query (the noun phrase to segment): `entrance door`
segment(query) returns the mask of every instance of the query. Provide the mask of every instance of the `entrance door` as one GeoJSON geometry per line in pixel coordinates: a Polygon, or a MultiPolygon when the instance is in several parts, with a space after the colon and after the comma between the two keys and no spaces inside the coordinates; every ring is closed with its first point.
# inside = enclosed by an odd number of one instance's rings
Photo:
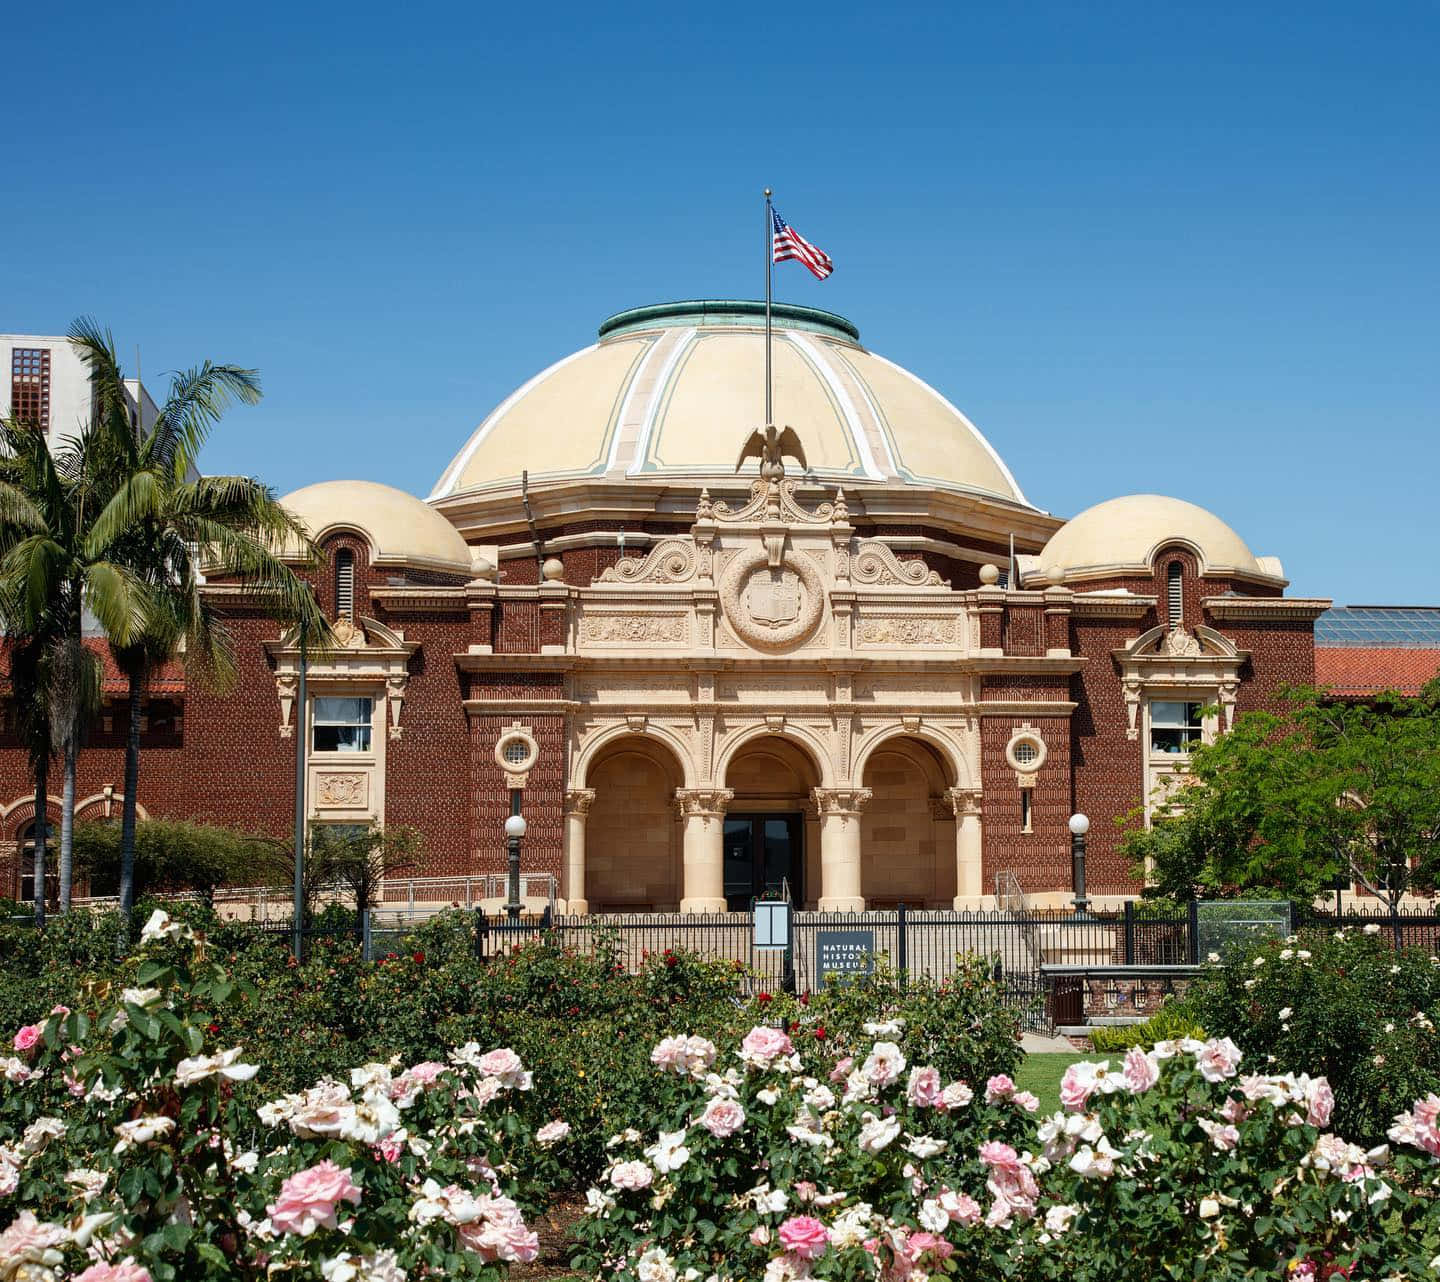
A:
{"type": "Polygon", "coordinates": [[[729,911],[748,911],[756,897],[779,897],[783,884],[788,884],[791,901],[798,904],[803,902],[803,816],[798,813],[732,814],[724,820],[724,891],[729,911]]]}

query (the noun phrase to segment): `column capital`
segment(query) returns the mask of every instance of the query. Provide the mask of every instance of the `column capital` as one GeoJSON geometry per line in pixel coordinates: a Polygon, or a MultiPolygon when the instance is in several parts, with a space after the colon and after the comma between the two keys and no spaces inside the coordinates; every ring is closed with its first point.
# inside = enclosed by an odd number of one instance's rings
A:
{"type": "Polygon", "coordinates": [[[682,817],[722,817],[734,795],[733,790],[722,788],[682,788],[676,790],[675,795],[677,806],[682,817]]]}
{"type": "Polygon", "coordinates": [[[587,788],[572,788],[566,790],[564,797],[563,812],[567,815],[576,815],[583,816],[587,815],[596,797],[596,790],[587,788]]]}
{"type": "Polygon", "coordinates": [[[957,819],[969,816],[978,816],[981,810],[982,792],[977,788],[967,788],[953,787],[945,790],[945,797],[950,804],[957,819]]]}
{"type": "Polygon", "coordinates": [[[829,815],[858,815],[870,800],[873,794],[870,788],[836,788],[828,789],[816,787],[812,791],[812,795],[822,817],[829,815]]]}

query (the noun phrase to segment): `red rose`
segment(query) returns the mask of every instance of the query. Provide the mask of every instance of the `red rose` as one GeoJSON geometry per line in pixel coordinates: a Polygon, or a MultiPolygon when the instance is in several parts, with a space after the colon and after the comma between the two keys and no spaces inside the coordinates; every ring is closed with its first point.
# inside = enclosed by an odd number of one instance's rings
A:
{"type": "Polygon", "coordinates": [[[827,1035],[824,1026],[817,1026],[814,1031],[814,1037],[818,1040],[825,1040],[827,1035]]]}
{"type": "Polygon", "coordinates": [[[757,996],[756,1001],[762,1005],[769,1003],[772,999],[771,995],[767,992],[762,991],[757,996]]]}
{"type": "Polygon", "coordinates": [[[423,964],[425,960],[425,955],[423,951],[412,954],[412,961],[417,964],[423,964]]]}
{"type": "Polygon", "coordinates": [[[207,1025],[206,1029],[207,1033],[214,1035],[220,1031],[220,1025],[216,1022],[212,1022],[207,1025]]]}
{"type": "Polygon", "coordinates": [[[667,954],[665,959],[666,967],[675,967],[678,963],[678,958],[672,955],[667,954]]]}

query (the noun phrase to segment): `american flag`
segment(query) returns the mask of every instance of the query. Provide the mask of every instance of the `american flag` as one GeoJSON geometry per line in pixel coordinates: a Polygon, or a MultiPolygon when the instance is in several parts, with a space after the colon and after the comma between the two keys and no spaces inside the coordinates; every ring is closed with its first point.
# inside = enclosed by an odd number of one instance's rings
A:
{"type": "Polygon", "coordinates": [[[773,248],[773,262],[778,263],[792,259],[801,262],[818,280],[823,280],[833,272],[833,263],[830,257],[817,247],[811,244],[790,227],[772,207],[771,211],[774,225],[772,238],[773,248]]]}

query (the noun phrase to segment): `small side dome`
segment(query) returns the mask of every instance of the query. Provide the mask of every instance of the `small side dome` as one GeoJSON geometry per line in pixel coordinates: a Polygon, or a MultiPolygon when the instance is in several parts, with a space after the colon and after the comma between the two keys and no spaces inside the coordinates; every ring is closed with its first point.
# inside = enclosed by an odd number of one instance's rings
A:
{"type": "Polygon", "coordinates": [[[424,501],[404,491],[373,481],[328,481],[299,489],[281,499],[282,505],[302,521],[316,542],[335,530],[352,530],[364,535],[370,546],[372,564],[381,567],[406,567],[471,577],[471,550],[454,526],[424,501]]]}
{"type": "Polygon", "coordinates": [[[1234,530],[1214,514],[1194,504],[1165,496],[1143,494],[1119,497],[1097,504],[1075,516],[1053,535],[1039,556],[1025,559],[1026,585],[1050,583],[1054,571],[1062,571],[1065,581],[1152,574],[1155,555],[1166,545],[1178,544],[1192,549],[1199,559],[1202,573],[1212,577],[1234,576],[1283,586],[1283,571],[1277,557],[1257,558],[1234,530]]]}

